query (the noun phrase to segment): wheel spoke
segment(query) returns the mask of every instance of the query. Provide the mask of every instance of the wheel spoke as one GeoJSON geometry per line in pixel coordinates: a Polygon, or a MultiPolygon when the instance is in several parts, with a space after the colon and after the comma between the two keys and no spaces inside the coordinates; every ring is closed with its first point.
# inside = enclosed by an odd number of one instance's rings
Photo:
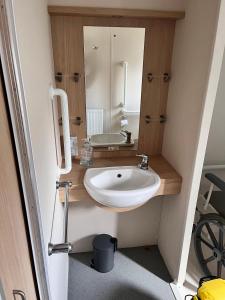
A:
{"type": "Polygon", "coordinates": [[[223,264],[221,259],[220,261],[217,262],[217,276],[220,277],[221,277],[222,273],[222,268],[223,264]]]}
{"type": "Polygon", "coordinates": [[[212,245],[207,241],[201,237],[199,237],[200,241],[204,243],[206,246],[212,250],[213,250],[214,246],[212,245]]]}
{"type": "Polygon", "coordinates": [[[223,231],[220,227],[219,234],[219,245],[220,251],[223,251],[223,239],[224,241],[223,236],[223,231]]]}
{"type": "Polygon", "coordinates": [[[210,256],[210,257],[202,261],[204,262],[201,263],[207,264],[213,261],[214,259],[215,261],[215,256],[210,256]]]}
{"type": "Polygon", "coordinates": [[[205,225],[207,229],[211,239],[213,243],[216,248],[219,248],[219,246],[215,236],[209,224],[210,223],[206,223],[205,225]]]}

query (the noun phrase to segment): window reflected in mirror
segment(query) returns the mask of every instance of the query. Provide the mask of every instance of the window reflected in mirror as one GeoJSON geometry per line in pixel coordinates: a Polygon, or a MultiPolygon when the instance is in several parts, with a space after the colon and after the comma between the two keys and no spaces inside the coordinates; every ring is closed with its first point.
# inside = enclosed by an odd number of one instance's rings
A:
{"type": "Polygon", "coordinates": [[[91,143],[94,147],[115,145],[124,146],[132,146],[138,138],[141,97],[145,31],[145,28],[111,27],[84,26],[84,51],[85,73],[86,104],[87,126],[87,135],[90,139],[91,143]]]}

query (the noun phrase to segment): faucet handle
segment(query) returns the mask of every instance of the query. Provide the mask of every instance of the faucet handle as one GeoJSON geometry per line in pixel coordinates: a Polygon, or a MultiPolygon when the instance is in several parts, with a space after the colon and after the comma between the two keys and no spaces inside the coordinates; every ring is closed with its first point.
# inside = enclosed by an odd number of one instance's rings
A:
{"type": "Polygon", "coordinates": [[[144,159],[149,160],[149,156],[146,154],[138,154],[135,156],[140,157],[142,157],[144,159]]]}
{"type": "Polygon", "coordinates": [[[129,144],[131,143],[131,135],[132,133],[130,131],[126,130],[121,130],[120,134],[121,134],[126,137],[126,143],[129,144]]]}
{"type": "Polygon", "coordinates": [[[136,155],[138,157],[142,157],[142,160],[140,164],[138,166],[142,169],[146,169],[144,170],[148,169],[149,160],[149,156],[145,154],[140,154],[136,155]]]}

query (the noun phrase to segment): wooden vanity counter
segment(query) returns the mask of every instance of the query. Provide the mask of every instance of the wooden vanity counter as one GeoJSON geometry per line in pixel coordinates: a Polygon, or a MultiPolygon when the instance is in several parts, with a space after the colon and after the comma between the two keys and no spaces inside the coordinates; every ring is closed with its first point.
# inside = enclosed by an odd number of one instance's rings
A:
{"type": "MultiPolygon", "coordinates": [[[[178,194],[181,189],[182,179],[181,177],[170,164],[166,161],[164,157],[160,155],[150,156],[150,167],[160,176],[161,182],[160,188],[156,196],[163,195],[169,195],[178,194]]],[[[89,195],[86,191],[83,183],[83,179],[85,174],[86,168],[80,165],[78,160],[74,160],[73,163],[72,171],[68,174],[61,176],[60,181],[72,181],[72,187],[70,191],[70,195],[69,202],[84,201],[90,199],[94,201],[89,195]]],[[[134,157],[121,157],[99,158],[94,158],[93,167],[104,167],[125,166],[129,166],[136,165],[140,162],[140,158],[132,156],[134,157]]],[[[63,191],[60,194],[60,201],[63,203],[64,199],[63,191]]]]}

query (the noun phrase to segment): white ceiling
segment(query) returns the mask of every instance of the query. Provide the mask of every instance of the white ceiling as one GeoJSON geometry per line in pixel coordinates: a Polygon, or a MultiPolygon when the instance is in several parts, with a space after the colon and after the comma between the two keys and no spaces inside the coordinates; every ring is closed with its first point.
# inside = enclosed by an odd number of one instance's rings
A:
{"type": "Polygon", "coordinates": [[[114,1],[106,0],[48,0],[48,4],[53,5],[58,5],[79,6],[102,7],[123,8],[137,8],[144,9],[165,10],[184,10],[186,0],[131,0],[112,0],[114,1]]]}

